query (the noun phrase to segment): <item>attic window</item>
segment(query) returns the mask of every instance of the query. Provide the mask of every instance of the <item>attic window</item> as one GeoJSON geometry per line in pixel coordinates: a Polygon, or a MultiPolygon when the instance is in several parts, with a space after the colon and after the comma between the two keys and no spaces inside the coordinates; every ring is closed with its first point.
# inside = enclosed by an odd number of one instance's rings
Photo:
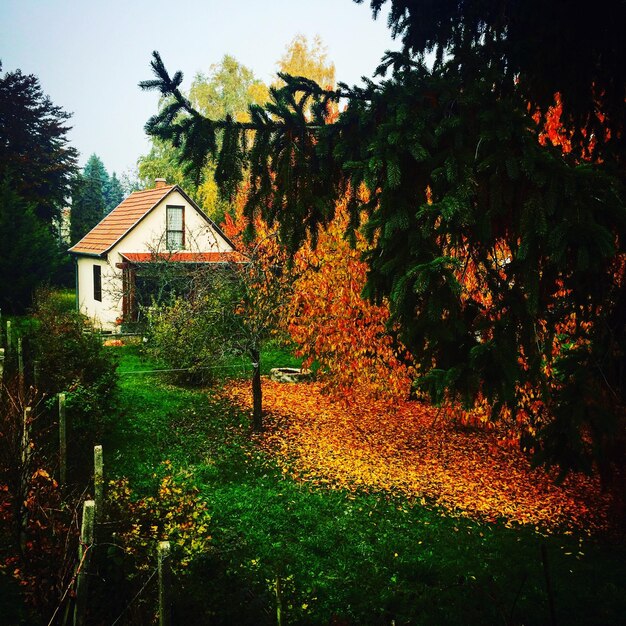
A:
{"type": "Polygon", "coordinates": [[[184,247],[184,207],[180,206],[167,206],[166,209],[167,213],[166,236],[166,246],[168,251],[183,249],[184,247]]]}

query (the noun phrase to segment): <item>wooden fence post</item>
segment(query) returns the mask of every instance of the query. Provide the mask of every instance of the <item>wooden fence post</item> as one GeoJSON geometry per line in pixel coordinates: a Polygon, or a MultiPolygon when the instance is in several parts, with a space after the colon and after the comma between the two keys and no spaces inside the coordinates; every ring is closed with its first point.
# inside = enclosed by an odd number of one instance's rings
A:
{"type": "Polygon", "coordinates": [[[31,457],[30,436],[30,429],[32,418],[32,411],[31,407],[25,407],[23,414],[21,446],[21,462],[20,487],[22,503],[20,507],[21,511],[20,528],[20,546],[23,552],[25,551],[28,525],[28,510],[26,502],[28,497],[30,470],[29,466],[31,457]]]}
{"type": "Polygon", "coordinates": [[[276,606],[277,626],[283,626],[283,600],[282,587],[280,577],[277,577],[275,583],[276,606]]]}
{"type": "Polygon", "coordinates": [[[30,428],[32,412],[32,407],[25,407],[23,414],[21,453],[22,466],[25,466],[28,462],[30,458],[30,428]]]}
{"type": "Polygon", "coordinates": [[[18,365],[18,371],[19,389],[20,397],[24,399],[24,369],[23,348],[22,337],[18,337],[17,343],[18,365]]]}
{"type": "Polygon", "coordinates": [[[91,557],[91,553],[94,541],[94,532],[95,504],[93,500],[86,500],[83,505],[83,514],[82,518],[80,542],[78,552],[78,566],[76,590],[76,601],[74,613],[74,626],[84,626],[86,619],[86,614],[89,577],[89,570],[91,557]]]}
{"type": "Polygon", "coordinates": [[[65,412],[66,397],[65,393],[58,393],[58,399],[59,403],[58,407],[59,425],[59,444],[60,466],[60,485],[65,486],[67,479],[67,459],[66,436],[66,410],[65,412]]]}
{"type": "Polygon", "coordinates": [[[170,550],[170,541],[160,541],[158,545],[157,555],[158,571],[159,605],[159,626],[171,626],[170,589],[170,566],[169,562],[170,550]]]}
{"type": "Polygon", "coordinates": [[[104,485],[103,468],[103,452],[102,445],[94,445],[94,485],[95,507],[95,519],[96,523],[100,522],[102,518],[103,508],[103,489],[104,485]]]}

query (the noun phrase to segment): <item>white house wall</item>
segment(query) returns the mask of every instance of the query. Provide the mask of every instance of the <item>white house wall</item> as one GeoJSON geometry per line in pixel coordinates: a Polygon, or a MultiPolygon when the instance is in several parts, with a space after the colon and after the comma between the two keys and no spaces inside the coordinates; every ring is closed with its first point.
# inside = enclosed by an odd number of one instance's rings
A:
{"type": "Polygon", "coordinates": [[[122,253],[167,253],[166,246],[166,206],[184,206],[185,244],[183,250],[189,252],[228,252],[233,248],[228,244],[178,191],[173,191],[110,250],[105,259],[78,256],[79,307],[81,311],[91,319],[96,326],[106,331],[114,331],[119,329],[117,321],[122,315],[122,271],[115,266],[123,262],[122,253]],[[93,282],[93,264],[102,265],[102,302],[94,301],[93,282]]]}
{"type": "Polygon", "coordinates": [[[92,320],[95,327],[107,331],[112,331],[117,328],[116,321],[121,314],[122,290],[121,274],[104,259],[81,256],[77,258],[78,294],[79,308],[82,313],[92,320]],[[99,265],[101,269],[101,288],[102,302],[94,299],[93,265],[99,265]]]}
{"type": "MultiPolygon", "coordinates": [[[[185,240],[184,250],[190,252],[224,252],[232,250],[232,247],[213,230],[206,221],[185,199],[178,191],[173,191],[132,230],[114,246],[108,255],[129,252],[167,252],[166,247],[166,206],[184,206],[185,240]]],[[[114,262],[122,262],[119,258],[114,262]]]]}

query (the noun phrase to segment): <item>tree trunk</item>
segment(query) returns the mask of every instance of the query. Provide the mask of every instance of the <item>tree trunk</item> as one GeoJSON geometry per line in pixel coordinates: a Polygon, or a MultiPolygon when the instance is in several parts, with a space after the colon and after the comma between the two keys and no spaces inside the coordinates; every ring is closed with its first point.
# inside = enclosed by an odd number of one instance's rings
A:
{"type": "Polygon", "coordinates": [[[255,432],[259,432],[263,429],[262,416],[262,391],[260,371],[260,351],[256,348],[251,349],[251,355],[253,362],[252,388],[253,400],[253,429],[255,432]]]}

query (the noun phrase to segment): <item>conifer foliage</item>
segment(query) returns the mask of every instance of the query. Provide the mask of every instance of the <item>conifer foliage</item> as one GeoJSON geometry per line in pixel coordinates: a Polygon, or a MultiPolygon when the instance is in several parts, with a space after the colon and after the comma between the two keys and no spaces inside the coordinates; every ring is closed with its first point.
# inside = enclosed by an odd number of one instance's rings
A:
{"type": "Polygon", "coordinates": [[[23,74],[20,70],[3,72],[0,61],[0,239],[2,246],[0,257],[0,308],[5,312],[22,313],[32,302],[33,291],[38,285],[61,278],[58,271],[61,266],[58,241],[61,210],[65,203],[76,168],[77,151],[69,145],[67,134],[71,128],[67,125],[71,115],[54,105],[44,92],[36,76],[23,74]]]}
{"type": "Polygon", "coordinates": [[[99,221],[122,201],[124,194],[121,184],[114,171],[110,177],[102,161],[96,154],[92,154],[87,161],[82,173],[78,174],[74,182],[74,187],[72,197],[71,226],[70,237],[72,244],[76,243],[96,225],[99,221]]]}
{"type": "MultiPolygon", "coordinates": [[[[353,195],[348,205],[348,236],[352,238],[364,214],[371,247],[366,254],[369,270],[366,291],[376,303],[388,298],[392,323],[423,373],[418,383],[428,388],[435,400],[488,401],[494,417],[519,411],[528,404],[525,389],[532,388],[540,400],[522,417],[529,422],[527,443],[546,461],[566,468],[589,469],[594,461],[610,475],[610,465],[621,460],[616,442],[624,428],[626,301],[624,294],[624,239],[626,232],[624,145],[626,62],[620,27],[626,18],[624,3],[611,0],[589,14],[578,14],[555,0],[532,7],[498,0],[446,2],[391,0],[390,27],[404,42],[403,52],[386,54],[373,80],[361,86],[324,89],[310,79],[281,75],[285,86],[272,88],[268,105],[250,107],[250,121],[212,120],[202,116],[180,92],[181,72],[171,78],[157,52],[152,63],[156,78],[141,87],[159,90],[170,102],[145,125],[148,133],[174,143],[192,166],[201,167],[209,155],[217,159],[216,180],[226,196],[232,197],[243,179],[250,183],[245,212],[250,219],[257,213],[278,226],[282,242],[292,251],[333,219],[337,200],[363,184],[370,192],[366,202],[353,195]],[[561,121],[570,144],[568,152],[543,140],[545,128],[539,121],[559,92],[561,121]],[[344,97],[349,104],[334,123],[327,124],[332,106],[344,97]],[[425,67],[425,53],[436,52],[434,67],[425,67]]],[[[375,16],[385,0],[371,0],[375,16]]]]}
{"type": "Polygon", "coordinates": [[[49,97],[44,93],[36,76],[23,74],[19,69],[0,75],[0,179],[11,179],[14,191],[32,206],[36,216],[48,224],[59,218],[61,209],[70,190],[70,183],[76,168],[77,151],[69,145],[67,134],[71,128],[67,125],[71,115],[52,103],[49,97]]]}

